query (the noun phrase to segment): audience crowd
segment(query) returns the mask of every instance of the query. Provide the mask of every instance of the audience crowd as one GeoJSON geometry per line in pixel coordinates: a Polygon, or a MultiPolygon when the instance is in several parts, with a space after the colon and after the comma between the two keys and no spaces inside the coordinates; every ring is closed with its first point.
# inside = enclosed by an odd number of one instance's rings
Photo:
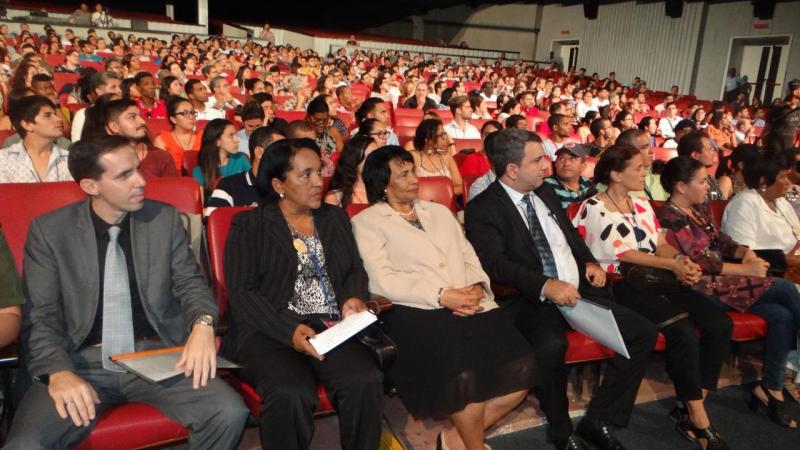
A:
{"type": "MultiPolygon", "coordinates": [[[[215,327],[224,320],[230,357],[243,366],[240,376],[260,395],[260,437],[264,449],[306,449],[311,443],[318,384],[324,385],[338,412],[343,449],[378,449],[385,383],[393,386],[414,418],[447,418],[437,448],[486,449],[485,432],[533,392],[547,418],[549,438],[557,449],[624,449],[613,429],[629,424],[637,392],[659,333],[665,338],[667,368],[678,398],[672,413],[678,432],[702,449],[729,449],[704,403],[716,388],[735,325],[727,311],[748,312],[766,320],[762,378],[751,394],[753,410],[763,408],[777,425],[796,429],[800,420],[794,389],[784,389],[788,363],[800,326],[800,295],[793,281],[800,272],[800,80],[789,81],[787,91],[768,106],[751,96],[732,68],[723,101],[700,100],[674,86],[667,92],[652,91],[639,76],[625,86],[612,71],[607,77],[549,66],[360,49],[355,39],[331,55],[277,43],[266,23],[257,40],[173,35],[169,41],[96,31],[35,34],[23,23],[18,34],[0,24],[1,132],[0,183],[76,182],[90,198],[35,219],[29,227],[21,280],[0,232],[0,344],[19,340],[20,360],[33,384],[24,393],[4,449],[70,447],[86,437],[103,409],[127,401],[148,401],[190,430],[189,448],[236,448],[248,411],[231,387],[216,376],[215,327]],[[223,258],[230,317],[223,317],[188,244],[182,219],[174,208],[143,198],[148,179],[192,176],[203,194],[205,216],[232,205],[256,207],[233,218],[223,258]],[[579,423],[573,427],[567,397],[567,324],[560,311],[587,300],[612,310],[629,355],[608,358],[601,384],[579,423]],[[366,310],[372,294],[392,300],[379,329],[397,350],[398,358],[387,368],[355,337],[322,356],[308,340],[344,318],[366,310]],[[149,384],[109,360],[110,355],[185,344],[179,366],[187,377],[171,384],[149,384]],[[449,180],[453,204],[441,205],[423,196],[421,184],[431,177],[449,180]],[[711,210],[726,201],[722,218],[711,210]]],[[[96,22],[85,4],[70,18],[77,24],[96,22]]]]}

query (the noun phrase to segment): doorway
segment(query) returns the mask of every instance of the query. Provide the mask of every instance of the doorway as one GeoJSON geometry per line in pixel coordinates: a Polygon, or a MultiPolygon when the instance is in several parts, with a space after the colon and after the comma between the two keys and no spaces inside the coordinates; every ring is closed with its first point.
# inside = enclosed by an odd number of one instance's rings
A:
{"type": "Polygon", "coordinates": [[[578,63],[579,49],[579,40],[553,40],[551,46],[551,50],[562,65],[564,71],[568,71],[577,67],[578,63]]]}
{"type": "Polygon", "coordinates": [[[750,88],[748,101],[752,102],[754,98],[758,98],[766,105],[770,104],[774,99],[782,96],[785,78],[787,72],[791,35],[774,36],[739,38],[732,38],[728,64],[725,69],[735,68],[741,77],[746,77],[750,88]]]}

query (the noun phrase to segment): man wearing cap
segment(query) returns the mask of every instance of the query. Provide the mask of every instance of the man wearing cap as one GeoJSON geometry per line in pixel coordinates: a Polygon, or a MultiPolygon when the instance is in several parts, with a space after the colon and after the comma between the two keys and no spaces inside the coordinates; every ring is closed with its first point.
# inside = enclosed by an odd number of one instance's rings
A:
{"type": "Polygon", "coordinates": [[[585,144],[567,143],[555,152],[554,174],[544,180],[552,186],[561,206],[565,209],[572,203],[579,203],[597,193],[595,186],[590,180],[581,175],[586,167],[586,159],[589,150],[585,144]]]}
{"type": "Polygon", "coordinates": [[[793,147],[793,142],[800,127],[800,79],[794,79],[788,83],[788,93],[784,100],[783,104],[774,108],[769,114],[767,118],[767,126],[764,132],[766,136],[764,140],[765,147],[769,147],[780,150],[784,150],[793,147]]]}

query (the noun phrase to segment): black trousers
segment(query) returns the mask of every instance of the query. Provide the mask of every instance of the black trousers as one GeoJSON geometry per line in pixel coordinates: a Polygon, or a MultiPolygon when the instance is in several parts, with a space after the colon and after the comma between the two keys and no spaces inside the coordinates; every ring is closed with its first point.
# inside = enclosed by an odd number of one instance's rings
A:
{"type": "Polygon", "coordinates": [[[638,312],[657,324],[663,324],[659,331],[665,336],[667,344],[666,354],[668,374],[674,383],[678,399],[685,401],[702,399],[702,389],[712,391],[716,389],[722,365],[730,351],[730,340],[732,332],[732,321],[717,305],[715,301],[691,289],[667,295],[657,295],[642,293],[630,287],[625,282],[614,285],[615,295],[619,302],[638,312]],[[684,317],[676,320],[668,319],[675,316],[684,317]]]}
{"type": "MultiPolygon", "coordinates": [[[[552,440],[564,440],[573,433],[573,427],[569,414],[569,404],[567,396],[567,378],[568,370],[564,360],[567,344],[565,333],[570,328],[556,307],[552,304],[518,298],[501,303],[502,310],[511,315],[517,328],[533,347],[538,369],[541,373],[542,384],[533,389],[548,420],[548,437],[552,440]]],[[[645,372],[647,363],[655,345],[657,334],[654,326],[651,322],[626,308],[611,301],[594,298],[590,300],[611,308],[630,356],[630,360],[618,354],[610,360],[605,370],[602,384],[587,410],[585,418],[620,426],[628,424],[638,389],[645,372]]]]}
{"type": "Polygon", "coordinates": [[[255,335],[240,347],[240,361],[244,366],[242,373],[245,380],[254,386],[262,400],[262,411],[260,421],[261,445],[264,450],[301,450],[309,448],[314,430],[313,414],[319,404],[315,386],[322,382],[338,412],[342,448],[346,450],[376,450],[379,446],[382,429],[381,419],[383,395],[382,375],[374,359],[363,344],[352,339],[326,354],[325,361],[318,361],[294,350],[266,336],[255,335]]]}

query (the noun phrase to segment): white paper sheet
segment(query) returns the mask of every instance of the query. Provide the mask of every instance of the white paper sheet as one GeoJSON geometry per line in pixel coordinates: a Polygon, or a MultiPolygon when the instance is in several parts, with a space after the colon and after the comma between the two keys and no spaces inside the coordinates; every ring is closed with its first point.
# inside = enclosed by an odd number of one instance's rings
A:
{"type": "Polygon", "coordinates": [[[324,355],[377,320],[377,317],[369,311],[362,311],[362,312],[351,314],[337,324],[318,334],[314,338],[310,338],[309,341],[315,349],[320,355],[324,355]]]}
{"type": "Polygon", "coordinates": [[[612,311],[606,307],[584,299],[580,299],[575,307],[571,307],[559,306],[559,310],[572,328],[577,331],[591,338],[601,344],[630,359],[630,357],[620,332],[612,311]]]}

